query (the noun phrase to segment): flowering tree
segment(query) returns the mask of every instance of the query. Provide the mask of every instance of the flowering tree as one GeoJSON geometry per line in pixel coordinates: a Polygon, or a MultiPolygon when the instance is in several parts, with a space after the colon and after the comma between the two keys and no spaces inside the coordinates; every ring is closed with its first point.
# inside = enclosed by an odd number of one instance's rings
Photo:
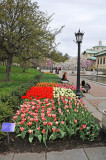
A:
{"type": "Polygon", "coordinates": [[[81,64],[81,66],[83,69],[87,69],[93,65],[93,64],[92,60],[83,60],[81,64]]]}

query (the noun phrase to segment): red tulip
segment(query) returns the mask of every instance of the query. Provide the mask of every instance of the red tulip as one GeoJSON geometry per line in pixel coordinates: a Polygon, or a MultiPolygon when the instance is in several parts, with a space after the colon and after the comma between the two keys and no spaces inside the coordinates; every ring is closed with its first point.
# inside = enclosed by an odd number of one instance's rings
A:
{"type": "Polygon", "coordinates": [[[26,123],[30,126],[32,125],[32,122],[30,122],[26,123]]]}
{"type": "Polygon", "coordinates": [[[21,121],[20,124],[23,125],[24,123],[24,121],[21,121]]]}
{"type": "Polygon", "coordinates": [[[43,128],[42,133],[45,134],[45,129],[44,130],[43,128]]]}
{"type": "Polygon", "coordinates": [[[43,122],[43,125],[47,125],[47,122],[43,122]]]}
{"type": "Polygon", "coordinates": [[[48,125],[51,126],[52,124],[52,122],[48,122],[48,125]]]}
{"type": "Polygon", "coordinates": [[[52,131],[55,132],[56,128],[52,128],[52,131]]]}

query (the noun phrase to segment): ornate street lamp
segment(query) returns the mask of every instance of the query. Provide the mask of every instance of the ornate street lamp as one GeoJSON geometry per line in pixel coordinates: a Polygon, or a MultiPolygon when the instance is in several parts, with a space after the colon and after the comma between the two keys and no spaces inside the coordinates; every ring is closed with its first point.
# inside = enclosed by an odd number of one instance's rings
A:
{"type": "Polygon", "coordinates": [[[78,96],[79,99],[82,97],[80,91],[80,43],[82,43],[82,41],[84,33],[81,33],[80,30],[80,28],[78,32],[79,33],[75,33],[76,39],[76,43],[78,43],[78,52],[77,65],[77,83],[76,96],[78,96]]]}

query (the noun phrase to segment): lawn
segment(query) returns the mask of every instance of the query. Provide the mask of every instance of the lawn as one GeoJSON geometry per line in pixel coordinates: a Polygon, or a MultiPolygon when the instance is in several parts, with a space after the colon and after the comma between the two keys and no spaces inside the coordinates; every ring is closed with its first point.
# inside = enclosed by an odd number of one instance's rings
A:
{"type": "Polygon", "coordinates": [[[7,82],[3,80],[5,79],[6,67],[4,66],[0,66],[0,95],[3,94],[8,93],[14,89],[16,87],[22,84],[23,83],[27,82],[31,79],[35,77],[39,72],[35,69],[34,68],[30,68],[27,70],[25,71],[27,72],[23,72],[22,68],[16,66],[12,66],[11,72],[10,75],[10,81],[7,82]]]}
{"type": "Polygon", "coordinates": [[[44,73],[42,79],[41,78],[40,82],[46,82],[50,83],[53,82],[60,83],[61,81],[60,76],[59,78],[56,74],[52,74],[44,73]]]}

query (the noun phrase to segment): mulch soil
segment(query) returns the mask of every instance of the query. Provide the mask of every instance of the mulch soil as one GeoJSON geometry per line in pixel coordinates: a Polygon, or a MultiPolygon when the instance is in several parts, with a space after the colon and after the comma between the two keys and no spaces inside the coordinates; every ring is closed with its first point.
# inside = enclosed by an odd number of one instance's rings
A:
{"type": "Polygon", "coordinates": [[[6,136],[4,139],[0,140],[0,153],[5,154],[13,152],[16,153],[34,152],[38,153],[45,152],[56,151],[60,151],[72,149],[84,148],[95,147],[99,147],[106,146],[106,136],[101,128],[99,136],[92,142],[86,140],[83,142],[79,137],[79,135],[77,135],[74,137],[68,138],[70,137],[66,137],[63,139],[57,139],[53,141],[47,141],[47,146],[44,145],[43,142],[41,143],[35,138],[32,143],[29,142],[27,137],[24,139],[23,139],[20,137],[16,137],[15,133],[10,133],[9,135],[10,139],[10,143],[8,146],[8,141],[6,136]]]}

